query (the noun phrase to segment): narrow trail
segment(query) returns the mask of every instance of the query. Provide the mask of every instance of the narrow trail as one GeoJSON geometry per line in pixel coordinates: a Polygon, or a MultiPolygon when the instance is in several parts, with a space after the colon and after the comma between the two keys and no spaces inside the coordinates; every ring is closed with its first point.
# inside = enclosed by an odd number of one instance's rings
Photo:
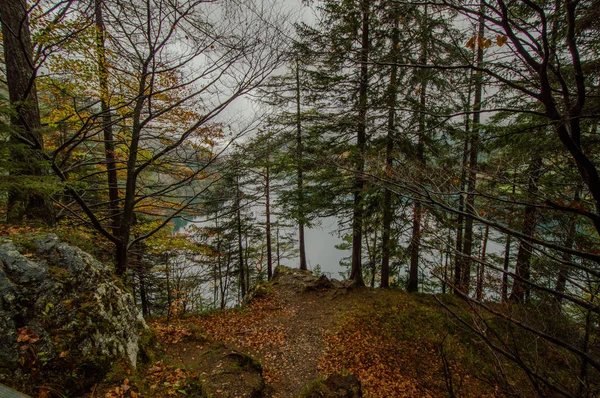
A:
{"type": "MultiPolygon", "coordinates": [[[[451,375],[456,397],[497,397],[495,388],[471,375],[483,364],[474,362],[469,338],[457,333],[456,324],[452,316],[441,311],[436,300],[428,295],[410,295],[396,290],[366,289],[352,289],[349,282],[330,281],[296,270],[284,269],[273,281],[256,290],[247,304],[238,308],[180,319],[167,324],[164,319],[151,323],[160,340],[161,359],[142,372],[146,396],[173,396],[183,386],[189,396],[231,398],[259,396],[269,398],[297,398],[309,387],[320,389],[324,383],[318,379],[323,376],[351,374],[360,384],[364,397],[447,397],[448,375],[451,375]]],[[[452,297],[446,297],[448,304],[461,311],[461,304],[452,297]]]]}
{"type": "MultiPolygon", "coordinates": [[[[325,353],[325,335],[334,328],[336,318],[335,314],[339,303],[330,301],[331,292],[321,294],[315,292],[301,294],[293,299],[280,298],[285,312],[291,316],[276,317],[275,321],[284,327],[285,335],[284,342],[277,349],[273,363],[268,367],[278,368],[276,380],[274,380],[273,387],[276,392],[272,397],[294,397],[309,383],[318,377],[319,361],[325,353]]],[[[267,322],[261,326],[268,329],[271,325],[267,322]]]]}
{"type": "Polygon", "coordinates": [[[233,349],[250,354],[262,364],[264,377],[267,383],[266,396],[274,398],[287,398],[296,397],[306,386],[319,377],[319,362],[326,350],[326,335],[334,330],[340,313],[349,306],[349,301],[335,299],[341,295],[347,294],[345,287],[323,289],[318,286],[307,288],[307,283],[314,282],[315,278],[307,274],[294,273],[278,277],[278,282],[286,288],[272,290],[266,295],[253,300],[245,309],[224,313],[218,312],[214,314],[182,321],[181,326],[188,329],[198,328],[206,337],[206,341],[196,341],[188,339],[165,345],[165,354],[174,359],[177,364],[188,369],[193,368],[202,357],[209,346],[208,340],[223,342],[233,349]]]}

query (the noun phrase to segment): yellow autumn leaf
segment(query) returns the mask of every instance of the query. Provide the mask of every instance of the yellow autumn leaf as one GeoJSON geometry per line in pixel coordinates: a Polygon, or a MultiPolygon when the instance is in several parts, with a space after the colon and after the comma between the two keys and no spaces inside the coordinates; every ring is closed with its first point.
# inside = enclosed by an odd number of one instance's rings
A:
{"type": "Polygon", "coordinates": [[[467,41],[465,45],[467,48],[474,49],[475,47],[475,43],[476,37],[474,36],[467,41]]]}

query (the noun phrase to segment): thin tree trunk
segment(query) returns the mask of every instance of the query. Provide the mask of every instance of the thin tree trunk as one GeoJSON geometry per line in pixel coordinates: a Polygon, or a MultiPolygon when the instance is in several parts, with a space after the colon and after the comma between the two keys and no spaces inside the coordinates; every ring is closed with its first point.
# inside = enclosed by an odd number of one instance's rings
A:
{"type": "Polygon", "coordinates": [[[105,29],[102,10],[103,0],[94,0],[95,10],[96,36],[96,54],[98,66],[98,74],[100,90],[100,97],[102,117],[102,124],[104,143],[104,147],[107,176],[109,203],[109,213],[112,223],[112,232],[114,236],[118,236],[119,232],[119,197],[117,171],[115,157],[115,145],[113,137],[112,117],[109,102],[108,75],[108,69],[106,57],[105,38],[105,29]]]}
{"type": "MultiPolygon", "coordinates": [[[[390,82],[388,90],[388,117],[386,145],[386,177],[391,177],[392,172],[393,152],[395,129],[395,117],[398,87],[397,82],[397,74],[398,70],[397,63],[399,51],[398,52],[399,36],[399,17],[394,12],[394,27],[392,33],[391,54],[392,52],[392,65],[390,73],[390,82]]],[[[383,217],[382,253],[381,274],[381,288],[389,288],[389,277],[390,271],[389,267],[391,247],[391,226],[393,214],[392,209],[392,191],[386,186],[384,194],[383,217]]]]}
{"type": "Polygon", "coordinates": [[[221,246],[222,242],[219,230],[219,207],[218,203],[215,212],[215,228],[217,240],[217,251],[216,268],[214,271],[214,289],[213,306],[216,307],[217,302],[219,295],[223,296],[222,292],[223,288],[222,263],[221,246]]]}
{"type": "Polygon", "coordinates": [[[422,207],[420,202],[416,201],[413,206],[413,213],[412,236],[410,247],[410,252],[411,256],[410,261],[409,276],[407,288],[408,292],[418,292],[418,273],[420,241],[421,231],[421,227],[422,207]]]}
{"type": "Polygon", "coordinates": [[[303,148],[302,135],[301,112],[300,79],[299,61],[296,58],[296,139],[297,173],[298,208],[299,212],[298,217],[299,252],[300,260],[300,270],[307,270],[307,265],[305,247],[305,238],[304,205],[303,178],[303,148]]]}
{"type": "Polygon", "coordinates": [[[250,276],[249,259],[250,255],[249,254],[249,240],[248,233],[245,233],[245,251],[244,262],[245,266],[244,267],[246,274],[246,279],[245,277],[246,285],[246,292],[250,292],[250,276]]]}
{"type": "Polygon", "coordinates": [[[471,123],[470,122],[471,94],[471,89],[473,77],[473,71],[471,70],[469,75],[465,117],[464,120],[465,136],[462,155],[461,172],[459,184],[459,190],[460,194],[458,200],[459,200],[458,207],[459,214],[457,215],[456,226],[456,242],[455,246],[456,250],[454,266],[453,291],[456,294],[460,294],[460,290],[462,275],[462,271],[464,267],[463,248],[463,234],[464,218],[463,214],[465,203],[465,197],[464,192],[466,188],[465,184],[467,176],[467,170],[469,154],[469,135],[471,123]]]}
{"type": "Polygon", "coordinates": [[[506,238],[505,249],[504,254],[503,271],[501,289],[502,302],[508,302],[508,270],[510,261],[511,239],[511,235],[507,233],[506,238]]]}
{"type": "MultiPolygon", "coordinates": [[[[460,290],[462,275],[462,271],[464,267],[463,248],[463,231],[464,217],[462,213],[464,211],[465,199],[464,193],[465,188],[467,163],[468,159],[469,139],[465,138],[464,146],[459,191],[460,189],[460,193],[458,207],[459,214],[457,215],[456,226],[456,250],[454,267],[453,290],[455,294],[459,294],[460,290]]],[[[465,132],[469,132],[469,115],[467,114],[465,118],[465,132]]],[[[470,102],[470,91],[468,100],[470,102]]]]}
{"type": "MultiPolygon", "coordinates": [[[[422,211],[423,213],[422,205],[417,196],[415,196],[413,207],[413,216],[412,235],[410,247],[410,259],[409,278],[407,287],[407,291],[412,292],[417,292],[419,285],[419,269],[420,251],[421,231],[422,211]]],[[[425,168],[424,140],[425,132],[425,111],[428,80],[424,76],[421,81],[420,92],[420,96],[418,137],[416,153],[416,159],[421,170],[425,168]]],[[[428,7],[426,3],[424,11],[421,36],[422,34],[421,51],[419,63],[424,64],[427,62],[428,52],[427,27],[428,7]]]]}
{"type": "Polygon", "coordinates": [[[230,282],[231,274],[231,264],[232,260],[231,251],[231,243],[228,247],[228,252],[226,265],[225,270],[225,279],[223,287],[221,303],[221,309],[224,309],[226,306],[228,298],[230,282]]]}
{"type": "Polygon", "coordinates": [[[280,264],[280,245],[279,228],[279,224],[277,223],[276,231],[277,235],[277,244],[276,242],[277,247],[277,251],[276,256],[277,254],[277,265],[279,268],[280,264]]]}
{"type": "Polygon", "coordinates": [[[374,234],[373,240],[373,244],[369,246],[369,233],[365,234],[365,242],[369,259],[369,267],[371,271],[370,284],[370,288],[374,288],[375,283],[376,267],[377,240],[377,229],[375,229],[374,234]]]}
{"type": "Polygon", "coordinates": [[[267,257],[267,275],[269,282],[272,277],[272,261],[271,238],[271,231],[270,208],[270,183],[269,166],[267,163],[266,170],[266,182],[265,186],[266,218],[266,235],[267,257]]]}
{"type": "Polygon", "coordinates": [[[239,184],[239,177],[236,177],[236,220],[237,228],[238,240],[239,274],[240,281],[239,279],[241,298],[243,299],[246,295],[246,283],[245,279],[246,274],[244,268],[244,262],[242,234],[241,215],[241,196],[239,184]]]}
{"type": "Polygon", "coordinates": [[[449,250],[445,250],[445,261],[443,266],[444,268],[444,277],[442,285],[442,292],[444,295],[447,291],[447,285],[448,285],[447,281],[450,280],[450,279],[452,275],[448,276],[449,258],[449,250]]]}
{"type": "Polygon", "coordinates": [[[167,301],[167,323],[170,321],[171,313],[172,291],[171,288],[170,278],[169,257],[167,252],[165,252],[165,275],[166,279],[167,301]]]}
{"type": "Polygon", "coordinates": [[[367,100],[368,76],[369,38],[369,0],[362,0],[361,4],[362,12],[362,31],[360,57],[360,73],[359,96],[358,122],[357,137],[357,152],[355,161],[356,173],[354,188],[354,200],[352,230],[353,231],[352,250],[352,266],[350,278],[358,286],[364,286],[364,282],[362,274],[362,242],[364,207],[362,200],[364,185],[364,158],[366,147],[367,100]]]}
{"type": "Polygon", "coordinates": [[[483,240],[481,252],[481,257],[480,255],[481,261],[478,263],[477,272],[476,299],[481,301],[483,298],[483,290],[484,278],[485,266],[484,266],[486,255],[487,245],[489,234],[489,225],[486,225],[483,240]]]}
{"type": "MultiPolygon", "coordinates": [[[[502,302],[508,302],[508,270],[510,262],[511,242],[511,235],[507,233],[504,255],[503,270],[501,290],[502,302]]],[[[514,197],[516,190],[516,180],[517,170],[515,166],[512,188],[512,197],[514,197]]]]}
{"type": "MultiPolygon", "coordinates": [[[[477,175],[479,142],[480,116],[480,112],[482,108],[482,91],[483,85],[481,72],[475,75],[474,101],[473,110],[473,121],[470,140],[469,163],[467,183],[466,212],[463,249],[463,261],[458,288],[463,294],[468,294],[470,285],[471,274],[471,259],[473,243],[473,219],[475,215],[475,194],[477,175]]],[[[485,32],[484,17],[485,6],[482,0],[480,7],[480,12],[478,34],[478,38],[483,38],[485,32]]],[[[477,52],[476,65],[480,67],[483,62],[483,55],[482,40],[477,40],[477,52]]]]}
{"type": "MultiPolygon", "coordinates": [[[[45,174],[42,165],[40,153],[43,149],[43,137],[41,133],[41,122],[35,81],[36,77],[36,69],[33,63],[33,50],[29,26],[27,7],[25,0],[0,0],[0,15],[6,72],[6,80],[8,88],[10,102],[15,112],[11,117],[11,124],[17,129],[10,135],[10,142],[15,145],[15,150],[11,149],[10,158],[15,169],[10,171],[11,175],[43,176],[45,174]],[[25,152],[16,146],[22,144],[27,141],[25,152]]],[[[39,194],[34,194],[21,190],[10,190],[8,195],[7,214],[7,222],[21,222],[25,217],[33,219],[42,220],[49,225],[53,225],[55,221],[54,211],[50,200],[39,194]]]]}
{"type": "MultiPolygon", "coordinates": [[[[515,276],[512,289],[509,299],[512,302],[523,302],[529,299],[531,287],[526,282],[530,277],[530,264],[532,255],[533,247],[528,241],[521,240],[517,257],[517,262],[515,268],[515,276]]],[[[532,160],[529,170],[528,199],[533,202],[537,189],[537,182],[541,175],[542,159],[537,157],[532,160]]],[[[536,207],[527,205],[524,212],[522,232],[525,236],[532,237],[534,236],[536,225],[536,207]]]]}

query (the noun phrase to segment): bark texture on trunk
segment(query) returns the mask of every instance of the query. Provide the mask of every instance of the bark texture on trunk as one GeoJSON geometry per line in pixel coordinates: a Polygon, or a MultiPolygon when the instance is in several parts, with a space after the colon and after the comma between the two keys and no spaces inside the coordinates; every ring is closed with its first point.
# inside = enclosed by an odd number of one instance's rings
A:
{"type": "MultiPolygon", "coordinates": [[[[407,287],[407,291],[412,292],[417,292],[419,285],[419,268],[421,235],[421,228],[423,209],[418,195],[414,195],[412,235],[410,246],[410,259],[409,278],[407,287]]],[[[424,75],[421,80],[419,106],[420,112],[418,126],[418,137],[416,151],[416,160],[420,169],[425,169],[425,154],[424,149],[425,129],[426,123],[425,118],[428,81],[424,75]]],[[[422,26],[422,33],[421,51],[419,62],[424,65],[427,61],[428,51],[427,29],[428,11],[428,6],[425,4],[422,26]]]]}
{"type": "Polygon", "coordinates": [[[300,262],[300,270],[307,270],[307,265],[305,247],[305,239],[304,204],[303,177],[303,149],[302,134],[301,111],[300,78],[299,60],[296,60],[296,134],[297,178],[298,208],[299,212],[298,219],[299,250],[300,262]]]}
{"type": "Polygon", "coordinates": [[[119,197],[117,171],[115,156],[115,145],[113,135],[112,117],[110,107],[110,99],[108,81],[108,68],[106,56],[105,37],[105,30],[102,7],[103,5],[103,0],[95,0],[94,4],[95,8],[96,40],[96,55],[98,67],[98,73],[102,118],[102,125],[108,189],[109,202],[108,206],[111,223],[112,232],[114,236],[118,236],[120,223],[119,212],[119,197]]]}
{"type": "Polygon", "coordinates": [[[362,10],[362,34],[361,39],[360,62],[359,102],[358,115],[357,142],[357,153],[355,161],[355,167],[354,200],[352,229],[353,233],[352,248],[352,264],[350,278],[358,286],[365,286],[362,274],[362,243],[363,225],[364,207],[362,199],[364,186],[364,156],[366,148],[367,99],[368,77],[369,35],[369,14],[370,12],[368,0],[362,0],[361,6],[362,10]]]}
{"type": "MultiPolygon", "coordinates": [[[[477,178],[479,143],[480,114],[482,107],[482,94],[483,89],[482,74],[477,72],[475,79],[473,113],[471,133],[469,141],[470,146],[469,153],[469,159],[467,175],[467,194],[465,204],[465,209],[468,215],[465,217],[464,236],[460,274],[458,280],[457,290],[464,294],[468,294],[471,280],[471,259],[474,241],[473,228],[474,216],[476,215],[475,206],[475,193],[477,178]]],[[[485,31],[485,5],[483,1],[480,4],[480,12],[478,34],[478,38],[483,38],[485,31]]],[[[477,40],[477,44],[476,65],[480,66],[483,62],[483,55],[482,40],[477,40]]]]}
{"type": "Polygon", "coordinates": [[[267,276],[269,281],[271,280],[273,272],[272,267],[272,259],[271,236],[270,197],[270,184],[269,165],[267,165],[266,170],[266,182],[265,186],[266,206],[265,213],[266,211],[266,235],[267,257],[267,276]]]}
{"type": "MultiPolygon", "coordinates": [[[[533,246],[527,240],[521,240],[519,247],[515,269],[515,276],[509,301],[514,302],[523,302],[529,299],[531,288],[528,282],[530,278],[530,268],[533,246]]],[[[532,160],[529,169],[529,176],[528,191],[529,201],[534,201],[537,190],[537,183],[542,173],[542,159],[538,157],[532,160]]],[[[527,205],[524,210],[522,230],[523,235],[534,238],[536,226],[536,208],[532,205],[527,205]]]]}
{"type": "MultiPolygon", "coordinates": [[[[15,129],[9,140],[12,144],[10,156],[15,169],[11,171],[11,175],[20,176],[42,176],[46,174],[42,166],[42,160],[40,152],[43,148],[43,138],[41,132],[41,122],[35,80],[37,71],[33,61],[33,50],[29,26],[27,7],[25,0],[0,0],[0,21],[2,25],[2,30],[7,82],[10,102],[15,111],[11,118],[11,124],[15,129]]],[[[54,224],[54,213],[50,198],[21,189],[10,191],[8,196],[7,217],[8,222],[19,222],[26,218],[41,220],[50,225],[54,224]]]]}
{"type": "MultiPolygon", "coordinates": [[[[399,18],[394,14],[394,27],[392,33],[391,51],[392,55],[392,66],[390,72],[390,83],[388,89],[388,116],[386,146],[386,173],[387,177],[391,177],[392,170],[395,128],[395,119],[398,88],[397,79],[398,70],[397,63],[399,51],[398,47],[399,41],[399,18]]],[[[392,192],[390,188],[386,188],[384,194],[383,217],[382,251],[381,274],[381,288],[389,288],[391,240],[391,227],[393,214],[392,207],[392,192]]]]}

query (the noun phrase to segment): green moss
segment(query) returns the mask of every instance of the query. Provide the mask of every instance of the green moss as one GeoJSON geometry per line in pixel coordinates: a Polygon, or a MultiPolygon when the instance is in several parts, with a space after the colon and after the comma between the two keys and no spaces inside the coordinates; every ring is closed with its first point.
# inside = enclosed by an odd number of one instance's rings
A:
{"type": "Polygon", "coordinates": [[[253,370],[258,372],[262,372],[262,364],[255,358],[247,354],[237,353],[232,354],[228,354],[227,356],[231,361],[231,368],[253,370]]]}
{"type": "Polygon", "coordinates": [[[137,374],[135,368],[130,367],[127,361],[120,361],[114,363],[107,371],[103,381],[109,384],[119,384],[124,380],[125,375],[132,380],[136,380],[137,374]]]}
{"type": "Polygon", "coordinates": [[[37,253],[38,248],[37,247],[32,241],[32,237],[28,236],[17,235],[17,237],[13,238],[13,242],[17,243],[19,252],[23,254],[28,253],[37,253]]]}
{"type": "Polygon", "coordinates": [[[305,387],[299,394],[299,398],[307,398],[326,397],[329,390],[324,383],[326,379],[324,376],[320,376],[305,387]]]}
{"type": "Polygon", "coordinates": [[[259,284],[255,286],[255,287],[249,295],[249,301],[256,299],[265,298],[272,296],[275,292],[273,286],[269,283],[259,283],[259,284]]]}
{"type": "Polygon", "coordinates": [[[70,273],[64,268],[57,266],[48,266],[48,271],[53,279],[57,280],[57,281],[65,283],[66,282],[70,279],[70,273]]]}
{"type": "Polygon", "coordinates": [[[139,346],[140,349],[139,354],[139,358],[142,363],[150,363],[156,361],[156,355],[155,348],[157,345],[157,336],[155,330],[150,328],[147,328],[142,331],[140,335],[139,346]]]}

